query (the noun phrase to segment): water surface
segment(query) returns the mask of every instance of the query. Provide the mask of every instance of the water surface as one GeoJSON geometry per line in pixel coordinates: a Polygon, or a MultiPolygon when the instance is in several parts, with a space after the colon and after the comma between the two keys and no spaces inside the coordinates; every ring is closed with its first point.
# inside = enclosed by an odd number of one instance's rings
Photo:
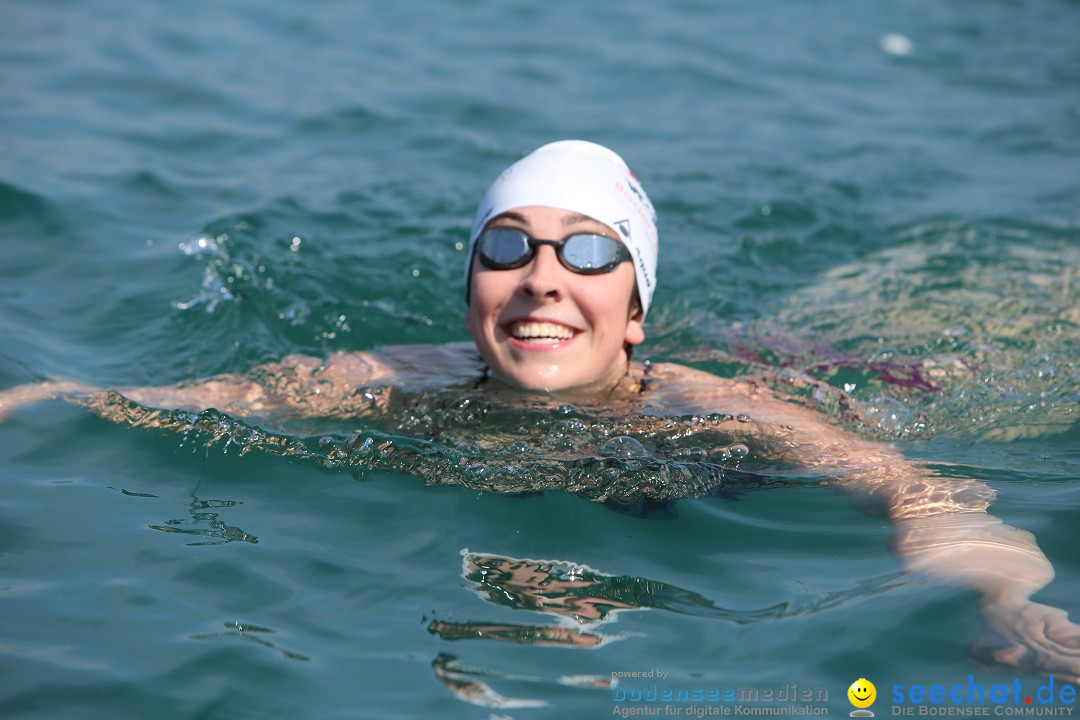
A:
{"type": "MultiPolygon", "coordinates": [[[[772,3],[765,5],[624,2],[359,4],[66,2],[46,5],[12,0],[0,24],[0,245],[0,387],[59,376],[107,386],[164,383],[248,368],[285,355],[464,340],[463,249],[476,199],[498,171],[532,147],[566,136],[604,142],[623,154],[651,193],[662,223],[659,286],[640,358],[676,361],[724,374],[806,372],[826,386],[808,401],[861,434],[891,442],[947,477],[984,481],[999,492],[992,513],[1036,535],[1058,575],[1036,598],[1080,616],[1079,513],[1080,139],[1076,2],[772,3]],[[837,411],[841,390],[857,400],[863,422],[837,411]]],[[[356,433],[395,433],[364,420],[278,434],[310,454],[240,450],[243,432],[280,430],[204,415],[199,429],[133,429],[56,402],[29,408],[0,427],[2,588],[0,711],[7,717],[610,717],[612,672],[661,669],[682,685],[827,687],[831,715],[848,713],[845,689],[859,676],[878,683],[1011,682],[1017,671],[976,669],[966,654],[978,631],[977,596],[902,574],[887,548],[889,526],[810,477],[626,512],[564,491],[508,495],[463,485],[430,485],[416,468],[340,461],[356,433]],[[564,584],[581,620],[538,603],[516,571],[564,584]]],[[[581,452],[595,457],[608,436],[585,415],[581,452]]],[[[477,458],[506,460],[510,446],[477,458]]]]}

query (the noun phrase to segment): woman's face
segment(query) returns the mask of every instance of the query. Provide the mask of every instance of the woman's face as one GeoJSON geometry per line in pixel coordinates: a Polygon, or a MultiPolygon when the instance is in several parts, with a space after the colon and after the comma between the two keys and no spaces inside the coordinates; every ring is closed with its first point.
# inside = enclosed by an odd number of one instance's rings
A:
{"type": "MultiPolygon", "coordinates": [[[[470,303],[465,324],[494,375],[523,388],[550,391],[591,388],[604,389],[616,385],[626,372],[627,358],[624,345],[640,343],[645,337],[639,311],[630,304],[636,286],[632,263],[623,261],[613,272],[596,275],[582,275],[571,272],[558,261],[554,246],[539,246],[532,261],[523,267],[509,270],[491,270],[474,261],[470,282],[470,303]]],[[[521,230],[533,238],[559,240],[576,233],[595,233],[619,238],[611,228],[577,213],[545,207],[522,207],[495,217],[486,227],[508,227],[521,230]]]]}

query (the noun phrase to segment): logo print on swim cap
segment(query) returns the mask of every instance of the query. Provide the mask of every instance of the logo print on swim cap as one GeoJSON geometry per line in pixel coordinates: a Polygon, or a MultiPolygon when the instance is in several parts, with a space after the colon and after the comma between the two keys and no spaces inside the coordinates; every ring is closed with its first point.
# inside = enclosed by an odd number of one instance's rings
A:
{"type": "Polygon", "coordinates": [[[629,238],[631,233],[630,232],[630,222],[627,218],[623,220],[617,221],[614,223],[618,230],[624,237],[629,238]]]}
{"type": "Polygon", "coordinates": [[[876,688],[872,683],[864,678],[859,678],[848,688],[847,696],[852,705],[857,709],[850,713],[850,717],[875,717],[874,713],[868,709],[876,699],[876,688]]]}

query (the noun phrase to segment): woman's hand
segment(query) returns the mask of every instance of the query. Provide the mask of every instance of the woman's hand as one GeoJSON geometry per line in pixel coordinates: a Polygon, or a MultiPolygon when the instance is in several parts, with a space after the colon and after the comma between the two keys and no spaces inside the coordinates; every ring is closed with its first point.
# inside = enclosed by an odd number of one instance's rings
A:
{"type": "Polygon", "coordinates": [[[979,612],[984,626],[982,632],[971,648],[972,660],[979,664],[989,666],[1004,664],[1028,671],[1050,675],[1075,683],[1080,683],[1080,627],[1069,620],[1064,610],[1026,600],[1013,602],[984,599],[979,612]]]}
{"type": "MultiPolygon", "coordinates": [[[[1049,675],[1073,682],[1080,682],[1080,627],[1069,620],[1065,610],[1033,602],[1029,597],[1053,580],[1053,568],[1029,532],[1007,525],[997,518],[980,512],[947,513],[896,521],[893,547],[906,569],[952,584],[976,590],[981,594],[979,613],[983,628],[971,648],[971,660],[984,667],[1007,665],[1026,671],[1049,675]]],[[[939,479],[936,495],[947,496],[948,490],[939,479]]]]}

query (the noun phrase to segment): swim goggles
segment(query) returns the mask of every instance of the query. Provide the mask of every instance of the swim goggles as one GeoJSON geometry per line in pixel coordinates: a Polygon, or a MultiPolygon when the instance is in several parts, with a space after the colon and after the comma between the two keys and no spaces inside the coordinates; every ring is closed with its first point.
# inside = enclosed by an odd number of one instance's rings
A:
{"type": "Polygon", "coordinates": [[[604,235],[588,233],[574,234],[560,240],[545,240],[533,238],[524,232],[515,228],[495,227],[482,231],[476,241],[476,254],[483,266],[493,270],[506,270],[520,268],[532,261],[540,245],[554,246],[559,262],[571,272],[588,275],[613,272],[617,266],[632,257],[623,242],[604,235]]]}

